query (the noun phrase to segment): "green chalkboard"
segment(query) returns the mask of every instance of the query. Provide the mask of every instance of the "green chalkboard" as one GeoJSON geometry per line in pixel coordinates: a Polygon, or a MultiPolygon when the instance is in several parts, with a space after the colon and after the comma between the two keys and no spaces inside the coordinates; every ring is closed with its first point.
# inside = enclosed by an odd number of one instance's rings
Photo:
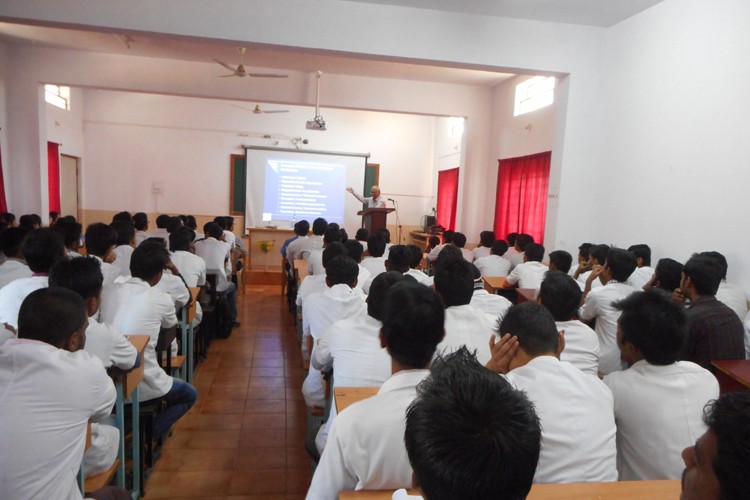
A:
{"type": "Polygon", "coordinates": [[[233,154],[230,158],[230,213],[233,215],[244,215],[246,202],[246,156],[233,154]]]}
{"type": "MultiPolygon", "coordinates": [[[[378,185],[379,181],[379,172],[380,164],[368,164],[366,165],[363,192],[363,196],[367,197],[370,196],[370,191],[373,185],[378,185]]],[[[363,204],[363,209],[367,208],[365,204],[363,204]]]]}

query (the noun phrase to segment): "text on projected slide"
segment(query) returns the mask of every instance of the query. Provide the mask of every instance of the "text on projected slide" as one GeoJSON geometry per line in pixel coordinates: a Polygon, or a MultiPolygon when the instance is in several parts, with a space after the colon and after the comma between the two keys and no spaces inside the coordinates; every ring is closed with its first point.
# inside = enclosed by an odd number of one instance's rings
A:
{"type": "Polygon", "coordinates": [[[269,159],[266,164],[266,171],[263,216],[263,220],[284,220],[324,218],[329,222],[343,223],[346,174],[346,167],[340,164],[274,159],[269,159]]]}

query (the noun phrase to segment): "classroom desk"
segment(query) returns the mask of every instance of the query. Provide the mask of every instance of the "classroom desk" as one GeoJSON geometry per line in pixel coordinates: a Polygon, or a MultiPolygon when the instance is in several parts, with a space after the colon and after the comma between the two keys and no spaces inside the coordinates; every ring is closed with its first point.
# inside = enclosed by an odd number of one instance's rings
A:
{"type": "Polygon", "coordinates": [[[750,389],[750,360],[715,360],[710,363],[716,368],[715,374],[720,386],[720,393],[730,392],[740,390],[746,390],[750,389]]]}
{"type": "Polygon", "coordinates": [[[192,323],[195,318],[199,295],[201,291],[201,287],[193,287],[189,289],[191,296],[191,303],[185,312],[186,316],[185,320],[187,325],[186,332],[183,332],[183,350],[187,357],[185,364],[186,370],[184,380],[192,385],[194,370],[194,330],[192,323]]]}
{"type": "Polygon", "coordinates": [[[485,289],[490,293],[496,293],[504,288],[505,281],[505,277],[491,277],[487,276],[482,278],[484,282],[485,289]]]}
{"type": "Polygon", "coordinates": [[[141,358],[141,363],[139,367],[127,372],[121,380],[116,382],[117,397],[116,402],[116,417],[117,425],[120,430],[120,448],[119,452],[120,466],[117,473],[118,485],[124,486],[125,464],[125,453],[124,446],[125,442],[124,429],[124,405],[126,397],[131,399],[132,425],[132,449],[133,481],[132,498],[137,499],[140,495],[140,450],[139,421],[139,396],[138,385],[143,380],[145,364],[143,357],[145,349],[150,339],[149,335],[125,335],[136,348],[141,358]]]}
{"type": "Polygon", "coordinates": [[[532,302],[536,301],[536,289],[522,288],[516,288],[517,298],[517,305],[522,303],[531,301],[532,302]]]}
{"type": "Polygon", "coordinates": [[[299,284],[304,280],[304,278],[308,276],[308,259],[294,259],[294,266],[295,275],[299,284]]]}
{"type": "MultiPolygon", "coordinates": [[[[634,481],[591,483],[550,484],[534,484],[526,500],[650,500],[679,499],[681,491],[681,482],[677,480],[658,480],[654,481],[634,481]]],[[[392,491],[346,491],[340,493],[339,500],[390,500],[392,496],[392,491]]]]}
{"type": "Polygon", "coordinates": [[[334,396],[336,403],[337,412],[339,413],[352,404],[359,401],[370,397],[374,395],[379,391],[379,387],[334,387],[334,396]]]}

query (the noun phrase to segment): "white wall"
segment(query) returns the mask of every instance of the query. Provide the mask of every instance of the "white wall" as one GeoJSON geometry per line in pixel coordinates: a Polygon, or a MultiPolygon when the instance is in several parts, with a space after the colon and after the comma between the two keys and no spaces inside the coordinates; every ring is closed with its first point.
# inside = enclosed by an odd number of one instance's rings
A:
{"type": "Polygon", "coordinates": [[[70,110],[64,110],[50,104],[45,104],[47,140],[61,144],[59,153],[80,158],[84,153],[84,108],[85,104],[83,90],[79,88],[71,88],[70,101],[70,110]]]}

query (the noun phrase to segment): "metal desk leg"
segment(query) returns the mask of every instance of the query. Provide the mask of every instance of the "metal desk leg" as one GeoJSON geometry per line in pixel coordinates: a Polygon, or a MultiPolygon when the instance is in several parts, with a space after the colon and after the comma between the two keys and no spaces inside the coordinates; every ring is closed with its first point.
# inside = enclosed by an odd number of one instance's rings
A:
{"type": "Polygon", "coordinates": [[[133,483],[132,498],[137,500],[140,496],[141,485],[140,482],[140,472],[141,468],[140,459],[140,440],[139,417],[139,388],[136,388],[133,393],[131,398],[132,406],[132,447],[133,479],[133,483]]]}
{"type": "Polygon", "coordinates": [[[187,371],[185,380],[191,384],[193,383],[194,367],[194,329],[191,322],[187,328],[187,359],[186,363],[187,367],[187,371]]]}
{"type": "Polygon", "coordinates": [[[122,488],[125,488],[125,436],[124,413],[124,399],[123,386],[121,382],[115,383],[116,391],[116,401],[115,405],[116,413],[116,425],[120,433],[120,438],[118,456],[120,464],[117,470],[117,485],[122,488]]]}

